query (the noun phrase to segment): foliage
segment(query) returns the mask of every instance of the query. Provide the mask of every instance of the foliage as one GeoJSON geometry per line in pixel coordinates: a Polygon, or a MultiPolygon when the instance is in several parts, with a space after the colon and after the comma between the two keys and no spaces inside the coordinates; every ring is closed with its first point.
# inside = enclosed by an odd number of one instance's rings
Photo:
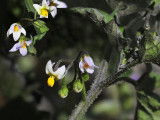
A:
{"type": "MultiPolygon", "coordinates": [[[[33,0],[25,0],[25,3],[28,13],[25,13],[25,17],[16,22],[20,23],[27,31],[25,42],[31,40],[27,37],[30,35],[32,42],[27,49],[31,56],[36,58],[37,68],[33,67],[34,61],[27,59],[28,64],[31,63],[32,69],[24,73],[19,72],[23,66],[25,70],[25,60],[21,67],[16,67],[20,58],[20,57],[15,54],[9,54],[5,51],[9,51],[10,44],[9,43],[10,38],[3,37],[4,40],[0,46],[0,56],[2,56],[6,59],[0,59],[0,71],[0,75],[3,79],[0,80],[0,103],[3,99],[7,102],[4,105],[11,101],[10,105],[3,109],[12,108],[12,100],[20,100],[20,102],[25,101],[21,104],[31,103],[32,104],[36,103],[32,112],[36,118],[42,119],[44,118],[39,118],[41,111],[37,109],[38,104],[42,104],[40,108],[45,111],[46,108],[41,108],[43,104],[36,101],[41,101],[45,98],[45,103],[49,103],[49,106],[55,106],[55,120],[60,112],[66,117],[66,113],[75,107],[71,115],[67,115],[69,120],[82,119],[88,109],[100,94],[102,91],[104,92],[89,111],[92,114],[84,117],[92,116],[92,118],[103,115],[107,118],[116,119],[119,117],[118,119],[127,119],[131,112],[133,117],[134,105],[136,101],[135,120],[158,120],[160,117],[160,97],[156,92],[160,87],[160,74],[154,70],[153,64],[157,64],[159,69],[160,61],[160,28],[159,30],[160,17],[159,0],[155,0],[129,1],[123,0],[119,1],[115,0],[112,1],[108,0],[101,2],[87,1],[88,4],[92,3],[95,5],[76,5],[75,0],[73,6],[70,4],[74,1],[68,1],[69,9],[66,10],[62,9],[57,11],[58,13],[55,18],[50,18],[52,15],[50,9],[45,8],[43,12],[49,14],[48,19],[39,17],[39,14],[33,6],[33,0]],[[48,88],[44,71],[46,62],[49,59],[53,59],[58,61],[54,63],[53,71],[58,70],[63,63],[65,67],[64,77],[68,76],[59,80],[57,74],[46,73],[51,77],[51,80],[61,81],[58,88],[56,84],[54,88],[48,88]],[[132,79],[131,76],[135,71],[131,68],[142,63],[147,66],[146,63],[150,63],[151,67],[145,67],[148,69],[139,72],[143,75],[137,80],[132,79]],[[116,86],[110,94],[105,88],[114,84],[116,86]],[[76,106],[78,97],[78,93],[82,94],[80,103],[76,106]],[[134,86],[134,92],[129,84],[123,84],[126,82],[134,86]],[[102,3],[102,9],[97,5],[102,3]],[[67,59],[59,59],[63,57],[67,57],[67,59]],[[101,67],[97,66],[101,61],[101,67]],[[84,63],[82,68],[80,62],[84,63]],[[79,52],[76,58],[75,53],[79,52]],[[3,72],[7,70],[7,75],[3,72]],[[125,81],[120,83],[120,85],[115,83],[125,81]],[[77,95],[73,95],[73,90],[77,95]],[[60,97],[66,99],[62,101],[60,97]],[[89,6],[97,6],[93,8],[89,6]],[[89,57],[88,59],[84,57],[85,56],[89,57]],[[97,61],[94,64],[93,60],[97,61]],[[65,110],[62,110],[62,105],[65,110]],[[59,95],[57,98],[57,92],[59,95]],[[136,100],[134,99],[136,95],[136,100]]],[[[52,119],[46,117],[48,114],[53,115],[52,107],[46,110],[45,119],[52,119]]],[[[3,31],[7,31],[2,28],[2,36],[7,35],[3,31]]],[[[7,18],[4,26],[8,26],[7,18]]],[[[26,43],[21,46],[19,47],[26,47],[26,43]]],[[[57,4],[51,3],[48,5],[55,5],[57,4]]],[[[14,32],[18,29],[14,28],[14,32]]],[[[16,21],[10,18],[9,20],[16,21]]]]}

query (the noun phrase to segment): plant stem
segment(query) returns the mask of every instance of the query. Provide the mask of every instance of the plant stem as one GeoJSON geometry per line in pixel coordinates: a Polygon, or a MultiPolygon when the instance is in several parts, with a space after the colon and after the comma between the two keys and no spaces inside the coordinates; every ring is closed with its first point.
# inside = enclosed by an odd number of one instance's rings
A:
{"type": "Polygon", "coordinates": [[[102,64],[99,71],[99,74],[98,74],[96,79],[95,79],[93,84],[87,94],[86,99],[84,102],[83,99],[73,111],[71,115],[72,116],[69,116],[68,120],[78,120],[82,119],[83,116],[87,110],[94,101],[106,86],[107,88],[112,83],[119,77],[128,70],[132,67],[140,63],[139,59],[138,59],[136,60],[135,60],[130,63],[124,68],[118,71],[112,75],[110,76],[105,79],[104,78],[105,74],[104,70],[103,70],[106,66],[102,64]],[[98,80],[101,82],[96,82],[98,80]]]}
{"type": "Polygon", "coordinates": [[[85,87],[84,80],[82,80],[83,90],[82,89],[83,100],[86,101],[86,91],[85,87]]]}
{"type": "Polygon", "coordinates": [[[37,12],[35,10],[34,17],[35,21],[37,18],[37,12]]]}

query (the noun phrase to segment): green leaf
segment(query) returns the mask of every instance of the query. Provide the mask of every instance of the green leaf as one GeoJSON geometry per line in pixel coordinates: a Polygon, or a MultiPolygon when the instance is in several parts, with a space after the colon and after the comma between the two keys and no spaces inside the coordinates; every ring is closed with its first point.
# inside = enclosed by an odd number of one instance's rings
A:
{"type": "Polygon", "coordinates": [[[155,34],[149,31],[145,31],[144,34],[143,38],[140,44],[141,45],[139,50],[140,52],[140,54],[139,54],[143,62],[147,62],[160,63],[160,40],[159,36],[156,36],[155,38],[155,34]]]}
{"type": "Polygon", "coordinates": [[[48,31],[49,29],[46,25],[46,23],[44,21],[38,20],[33,23],[33,24],[37,33],[37,34],[41,34],[48,31]]]}
{"type": "Polygon", "coordinates": [[[37,40],[41,40],[46,34],[46,32],[45,32],[41,34],[39,34],[35,36],[34,37],[33,46],[35,44],[37,40]]]}
{"type": "Polygon", "coordinates": [[[37,52],[36,48],[32,45],[34,44],[31,44],[28,48],[29,53],[34,54],[38,53],[37,52]]]}
{"type": "Polygon", "coordinates": [[[33,0],[25,0],[26,7],[29,13],[30,12],[35,12],[35,10],[33,6],[33,0]]]}
{"type": "Polygon", "coordinates": [[[155,2],[155,6],[159,4],[160,4],[160,0],[154,0],[155,2]]]}
{"type": "Polygon", "coordinates": [[[138,81],[138,83],[141,88],[141,89],[148,90],[152,91],[153,90],[159,87],[160,87],[160,74],[155,72],[148,72],[150,73],[146,73],[142,75],[142,76],[138,81]]]}
{"type": "Polygon", "coordinates": [[[159,120],[160,116],[160,97],[157,95],[151,92],[139,91],[137,91],[138,104],[137,109],[137,113],[136,115],[138,116],[136,116],[138,120],[159,120]]]}
{"type": "Polygon", "coordinates": [[[72,10],[75,12],[77,12],[85,16],[86,16],[90,17],[93,21],[99,24],[102,20],[106,22],[107,23],[113,19],[114,19],[114,15],[119,11],[117,10],[115,10],[112,14],[108,14],[105,12],[104,11],[93,8],[86,8],[80,7],[76,7],[71,9],[72,10]]]}

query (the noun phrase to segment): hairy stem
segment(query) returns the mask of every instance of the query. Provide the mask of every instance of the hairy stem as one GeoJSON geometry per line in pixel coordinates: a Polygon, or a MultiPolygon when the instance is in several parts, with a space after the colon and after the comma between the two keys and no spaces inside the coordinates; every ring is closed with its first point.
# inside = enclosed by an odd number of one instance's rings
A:
{"type": "Polygon", "coordinates": [[[119,77],[124,73],[126,72],[132,67],[140,63],[139,59],[138,59],[136,60],[135,60],[130,63],[124,68],[118,71],[112,75],[106,78],[105,79],[106,74],[105,67],[106,67],[105,62],[102,62],[102,64],[98,73],[98,75],[97,75],[95,80],[87,94],[86,99],[86,101],[83,101],[83,99],[73,111],[71,115],[68,119],[69,120],[78,120],[82,119],[83,116],[87,110],[94,101],[102,91],[104,88],[109,86],[110,85],[119,77]]]}

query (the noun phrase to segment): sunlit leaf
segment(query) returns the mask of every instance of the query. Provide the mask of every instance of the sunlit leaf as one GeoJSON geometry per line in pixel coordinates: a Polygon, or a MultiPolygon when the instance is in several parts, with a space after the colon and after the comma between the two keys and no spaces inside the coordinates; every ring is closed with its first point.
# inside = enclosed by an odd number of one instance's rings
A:
{"type": "Polygon", "coordinates": [[[46,25],[46,23],[44,21],[38,20],[33,23],[33,24],[38,35],[39,34],[40,34],[48,31],[49,29],[46,25]]]}
{"type": "Polygon", "coordinates": [[[155,2],[155,6],[159,4],[160,4],[160,0],[154,0],[155,2]]]}
{"type": "Polygon", "coordinates": [[[98,22],[97,23],[102,21],[103,20],[107,23],[113,19],[114,19],[114,15],[119,11],[117,10],[116,10],[111,14],[109,14],[101,10],[100,10],[93,8],[86,8],[80,7],[76,7],[71,9],[75,12],[81,13],[82,15],[90,17],[94,22],[98,22]]]}
{"type": "Polygon", "coordinates": [[[33,45],[34,45],[37,40],[41,40],[46,34],[46,32],[45,32],[41,34],[39,34],[35,36],[34,36],[33,40],[34,38],[33,45]]]}
{"type": "Polygon", "coordinates": [[[160,97],[157,95],[151,92],[138,91],[137,94],[138,102],[137,113],[136,115],[138,116],[136,116],[138,120],[159,120],[160,116],[160,97]]]}

